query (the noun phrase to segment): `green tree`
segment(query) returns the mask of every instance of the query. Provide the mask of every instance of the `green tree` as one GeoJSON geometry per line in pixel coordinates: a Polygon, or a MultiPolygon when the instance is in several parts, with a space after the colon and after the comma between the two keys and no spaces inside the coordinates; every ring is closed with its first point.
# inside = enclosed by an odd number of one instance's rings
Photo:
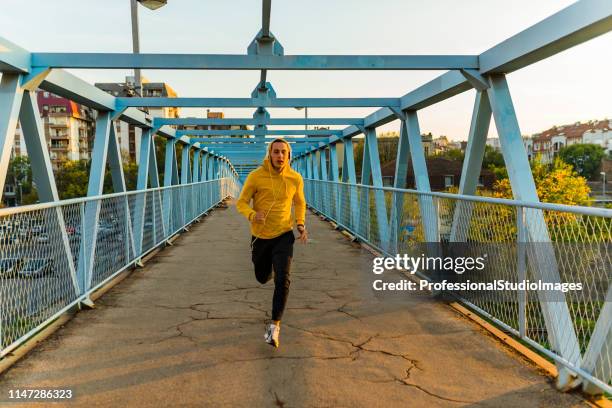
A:
{"type": "MultiPolygon", "coordinates": [[[[540,156],[531,162],[531,168],[539,199],[543,202],[571,205],[590,205],[591,201],[589,195],[590,191],[585,178],[576,173],[571,166],[558,158],[554,161],[552,167],[542,163],[540,156]]],[[[505,178],[497,181],[494,187],[495,196],[502,198],[512,198],[512,193],[509,179],[505,178]]]]}
{"type": "Polygon", "coordinates": [[[137,185],[138,169],[138,164],[133,161],[124,161],[123,164],[124,176],[126,185],[126,189],[129,191],[136,190],[137,185]]]}
{"type": "Polygon", "coordinates": [[[28,156],[17,156],[10,160],[6,178],[7,182],[15,185],[16,201],[18,205],[24,205],[36,203],[38,200],[38,195],[33,183],[31,164],[30,160],[28,156]]]}
{"type": "Polygon", "coordinates": [[[564,162],[572,166],[577,173],[588,180],[594,176],[600,167],[602,159],[605,155],[605,151],[601,146],[593,144],[575,144],[570,146],[566,146],[560,149],[558,155],[564,162]]]}
{"type": "Polygon", "coordinates": [[[465,154],[464,153],[461,149],[452,148],[452,149],[447,150],[440,154],[440,157],[442,157],[455,161],[463,162],[465,154]]]}
{"type": "Polygon", "coordinates": [[[497,167],[504,167],[505,165],[502,153],[498,150],[489,145],[485,145],[485,150],[482,165],[483,168],[491,169],[492,166],[497,167]]]}
{"type": "Polygon", "coordinates": [[[90,163],[86,160],[81,160],[75,161],[67,160],[59,163],[58,168],[55,175],[58,192],[60,199],[67,199],[83,197],[87,195],[90,163]]]}

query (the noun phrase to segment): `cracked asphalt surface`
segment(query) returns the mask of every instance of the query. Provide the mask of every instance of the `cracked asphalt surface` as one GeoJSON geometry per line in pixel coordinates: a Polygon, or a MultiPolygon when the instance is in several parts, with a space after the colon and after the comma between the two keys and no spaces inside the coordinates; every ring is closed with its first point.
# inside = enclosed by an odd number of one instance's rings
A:
{"type": "Polygon", "coordinates": [[[7,402],[9,389],[37,388],[72,389],[75,399],[53,404],[92,407],[212,406],[263,407],[457,407],[462,406],[495,407],[568,407],[585,405],[580,396],[557,393],[550,379],[444,304],[424,294],[411,293],[384,297],[369,290],[371,255],[310,213],[306,217],[312,241],[306,245],[295,244],[291,292],[281,328],[281,348],[274,349],[263,342],[264,320],[270,317],[273,282],[261,286],[256,282],[250,261],[248,225],[232,205],[227,209],[219,209],[149,261],[96,302],[97,309],[83,311],[0,377],[0,403],[7,402]]]}

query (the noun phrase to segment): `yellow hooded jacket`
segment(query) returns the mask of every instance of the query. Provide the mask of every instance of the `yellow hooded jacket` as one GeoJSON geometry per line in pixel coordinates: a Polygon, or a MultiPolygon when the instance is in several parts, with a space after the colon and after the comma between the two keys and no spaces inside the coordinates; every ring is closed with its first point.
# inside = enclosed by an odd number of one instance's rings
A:
{"type": "MultiPolygon", "coordinates": [[[[262,165],[248,175],[236,205],[239,212],[245,216],[251,223],[251,232],[253,236],[263,239],[271,239],[293,229],[294,221],[298,224],[304,224],[306,204],[304,196],[302,175],[290,168],[288,159],[279,171],[274,169],[270,160],[270,150],[274,142],[269,144],[267,153],[262,165]],[[263,223],[256,223],[252,222],[257,211],[262,211],[267,215],[263,223]],[[295,217],[291,214],[292,204],[295,204],[295,217]],[[253,206],[249,206],[252,198],[253,206]]],[[[288,146],[291,153],[291,148],[288,143],[281,139],[288,146]]]]}

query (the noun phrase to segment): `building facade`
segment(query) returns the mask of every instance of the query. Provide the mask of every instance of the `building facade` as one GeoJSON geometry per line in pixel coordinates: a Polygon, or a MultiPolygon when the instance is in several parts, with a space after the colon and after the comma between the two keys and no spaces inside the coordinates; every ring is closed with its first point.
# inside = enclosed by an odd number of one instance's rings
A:
{"type": "Polygon", "coordinates": [[[562,147],[578,144],[595,144],[600,146],[609,154],[612,150],[612,124],[608,119],[583,122],[577,122],[571,125],[555,126],[545,131],[532,136],[533,156],[540,155],[544,163],[551,163],[562,147]]]}
{"type": "MultiPolygon", "coordinates": [[[[130,161],[139,162],[140,156],[140,144],[142,132],[140,128],[119,120],[115,122],[115,130],[118,142],[123,155],[128,157],[130,161]]],[[[135,97],[133,77],[127,76],[125,82],[121,83],[95,83],[96,87],[116,97],[135,97]]],[[[167,84],[162,82],[148,82],[143,77],[143,97],[177,97],[177,93],[167,84]]],[[[147,108],[148,113],[153,117],[174,118],[178,118],[180,112],[178,108],[174,107],[147,108]]]]}
{"type": "MultiPolygon", "coordinates": [[[[57,169],[60,162],[67,160],[88,160],[91,154],[93,138],[94,138],[95,111],[87,107],[45,91],[38,90],[36,93],[39,110],[53,168],[57,169]]],[[[27,149],[20,126],[18,124],[15,136],[15,141],[12,152],[13,156],[27,156],[27,149]]]]}

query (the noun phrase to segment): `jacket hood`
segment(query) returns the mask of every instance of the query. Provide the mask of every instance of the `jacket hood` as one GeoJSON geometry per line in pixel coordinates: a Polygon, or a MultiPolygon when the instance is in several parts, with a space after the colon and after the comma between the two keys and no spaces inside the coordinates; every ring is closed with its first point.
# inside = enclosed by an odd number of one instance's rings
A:
{"type": "Polygon", "coordinates": [[[268,146],[266,151],[266,155],[263,161],[263,166],[266,171],[274,171],[280,174],[285,174],[290,167],[290,162],[292,154],[291,146],[288,142],[281,138],[277,138],[272,141],[268,146]],[[289,156],[288,160],[284,162],[280,170],[276,171],[272,165],[271,160],[271,151],[272,147],[275,142],[280,142],[285,143],[289,151],[289,156]]]}

